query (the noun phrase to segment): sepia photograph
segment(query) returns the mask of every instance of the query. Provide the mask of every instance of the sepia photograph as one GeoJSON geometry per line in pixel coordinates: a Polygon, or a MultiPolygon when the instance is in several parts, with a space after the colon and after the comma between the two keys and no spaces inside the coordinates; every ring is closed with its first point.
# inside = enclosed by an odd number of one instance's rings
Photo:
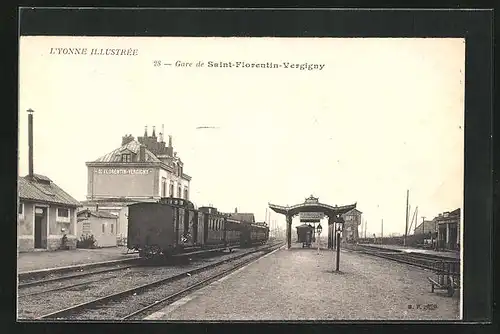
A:
{"type": "Polygon", "coordinates": [[[20,36],[19,41],[17,284],[17,321],[256,321],[461,320],[463,315],[463,262],[465,38],[363,38],[20,36]]]}

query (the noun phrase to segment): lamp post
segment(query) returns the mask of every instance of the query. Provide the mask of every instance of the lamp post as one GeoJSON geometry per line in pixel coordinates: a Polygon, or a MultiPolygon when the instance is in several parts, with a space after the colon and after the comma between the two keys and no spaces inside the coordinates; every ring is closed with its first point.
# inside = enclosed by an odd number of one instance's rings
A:
{"type": "Polygon", "coordinates": [[[344,221],[343,218],[339,215],[336,220],[335,223],[335,227],[336,247],[336,271],[339,271],[340,255],[340,237],[343,230],[344,225],[344,221]]]}
{"type": "Polygon", "coordinates": [[[322,231],[322,228],[320,224],[319,223],[316,229],[317,235],[319,236],[317,236],[318,252],[318,256],[320,253],[320,235],[322,231]]]}

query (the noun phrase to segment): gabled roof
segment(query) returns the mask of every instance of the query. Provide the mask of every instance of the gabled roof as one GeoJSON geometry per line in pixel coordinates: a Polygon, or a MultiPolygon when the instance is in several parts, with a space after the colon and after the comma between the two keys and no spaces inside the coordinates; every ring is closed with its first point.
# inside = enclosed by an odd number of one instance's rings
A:
{"type": "Polygon", "coordinates": [[[77,215],[79,218],[83,216],[84,217],[93,216],[99,218],[106,218],[115,219],[119,218],[115,215],[105,211],[94,211],[87,209],[85,209],[78,212],[77,215]]]}
{"type": "MultiPolygon", "coordinates": [[[[134,140],[100,157],[92,162],[121,162],[121,154],[126,153],[129,151],[135,154],[139,154],[141,144],[138,141],[134,140]]],[[[145,148],[145,158],[146,162],[161,162],[152,152],[145,148]]]]}
{"type": "Polygon", "coordinates": [[[22,177],[18,177],[18,186],[19,198],[22,200],[26,200],[51,204],[57,204],[67,206],[77,207],[81,206],[81,203],[75,199],[58,186],[51,180],[47,177],[42,175],[34,174],[32,179],[28,176],[22,177]]]}
{"type": "Polygon", "coordinates": [[[237,220],[250,223],[254,223],[255,221],[255,217],[253,213],[232,213],[228,215],[230,217],[236,220],[237,220]]]}
{"type": "Polygon", "coordinates": [[[362,212],[358,210],[355,208],[348,211],[349,212],[344,213],[344,215],[357,214],[362,214],[362,212]]]}

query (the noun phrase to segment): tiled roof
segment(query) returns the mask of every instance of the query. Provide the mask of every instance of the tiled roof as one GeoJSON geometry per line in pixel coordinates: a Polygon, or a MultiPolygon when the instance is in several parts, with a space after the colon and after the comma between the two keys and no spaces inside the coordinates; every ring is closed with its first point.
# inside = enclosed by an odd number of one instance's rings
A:
{"type": "Polygon", "coordinates": [[[18,190],[20,199],[53,204],[60,204],[68,206],[81,206],[81,203],[68,194],[47,177],[42,175],[35,174],[32,180],[29,176],[23,177],[18,177],[18,190]]]}
{"type": "Polygon", "coordinates": [[[253,213],[231,213],[229,216],[232,218],[240,221],[253,223],[255,222],[255,218],[253,213]]]}
{"type": "Polygon", "coordinates": [[[115,215],[105,211],[94,211],[87,209],[80,211],[76,214],[79,216],[86,215],[91,215],[95,217],[102,218],[110,218],[115,219],[119,218],[115,215]]]}
{"type": "MultiPolygon", "coordinates": [[[[112,151],[105,155],[92,162],[121,162],[121,154],[128,150],[135,154],[139,154],[141,144],[138,141],[134,140],[112,151]]],[[[145,156],[146,162],[161,162],[152,152],[145,148],[145,156]]]]}

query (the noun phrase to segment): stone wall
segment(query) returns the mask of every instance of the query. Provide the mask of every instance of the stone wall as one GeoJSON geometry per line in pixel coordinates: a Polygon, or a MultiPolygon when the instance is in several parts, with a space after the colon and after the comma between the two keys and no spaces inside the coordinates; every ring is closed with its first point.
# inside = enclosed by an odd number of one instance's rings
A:
{"type": "MultiPolygon", "coordinates": [[[[48,249],[51,250],[59,250],[61,246],[62,242],[62,236],[56,235],[52,235],[47,238],[48,243],[48,249]]],[[[69,249],[76,249],[77,239],[75,235],[67,235],[67,240],[66,245],[67,245],[69,249]]]]}
{"type": "Polygon", "coordinates": [[[34,241],[33,237],[27,236],[19,236],[18,239],[18,251],[20,252],[24,252],[33,251],[34,249],[34,241]]]}

